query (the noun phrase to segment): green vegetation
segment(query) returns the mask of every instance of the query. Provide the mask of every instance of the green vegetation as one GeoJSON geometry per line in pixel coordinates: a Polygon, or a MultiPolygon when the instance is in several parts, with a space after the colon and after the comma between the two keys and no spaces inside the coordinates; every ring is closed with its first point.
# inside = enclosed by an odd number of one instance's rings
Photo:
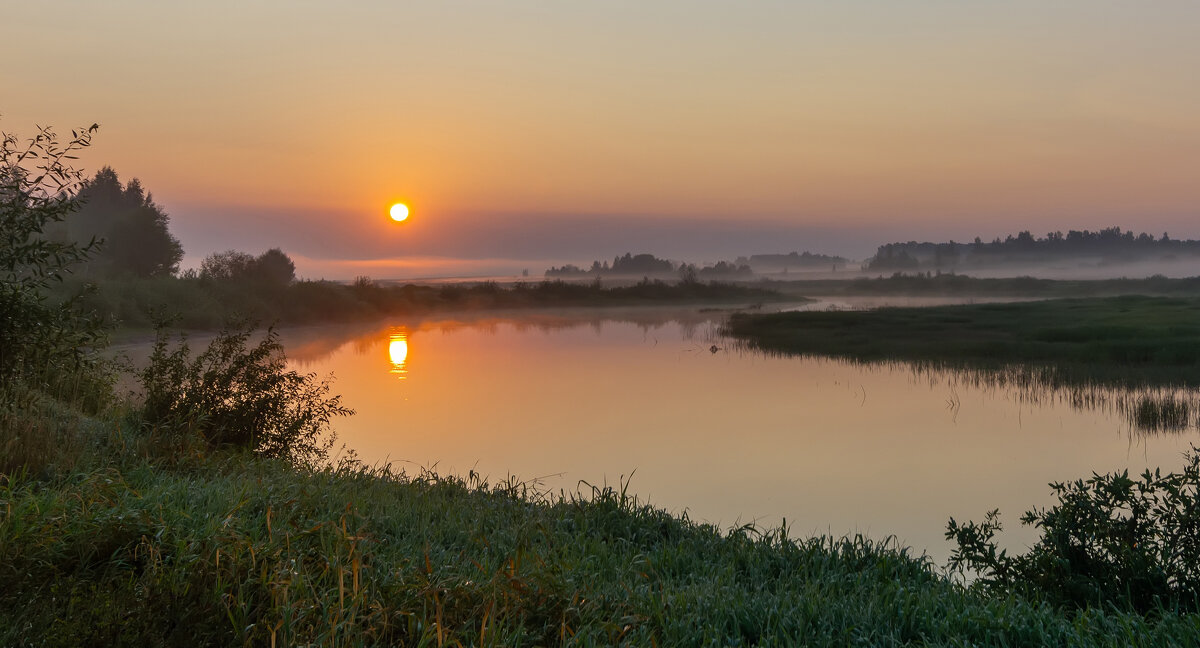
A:
{"type": "Polygon", "coordinates": [[[1124,416],[1137,434],[1150,434],[1200,428],[1200,331],[1200,298],[1133,296],[847,311],[792,312],[769,314],[734,313],[723,330],[749,348],[775,354],[837,357],[859,362],[882,363],[902,362],[919,371],[948,371],[968,383],[1010,386],[1034,402],[1057,394],[1079,409],[1111,408],[1124,416]]]}
{"type": "Polygon", "coordinates": [[[1114,606],[1149,614],[1167,610],[1195,613],[1200,609],[1200,450],[1193,448],[1186,465],[1180,473],[1145,472],[1138,480],[1130,479],[1127,472],[1093,476],[1090,480],[1050,484],[1060,503],[1047,510],[1026,512],[1021,523],[1044,528],[1044,535],[1027,554],[1012,557],[997,549],[992,539],[1001,528],[997,510],[989,513],[984,523],[959,524],[951,518],[946,536],[959,546],[949,561],[952,568],[979,572],[978,588],[1006,594],[1018,593],[1043,599],[1054,604],[1078,608],[1114,606]]]}
{"type": "MultiPolygon", "coordinates": [[[[230,278],[200,274],[196,277],[110,280],[101,283],[83,299],[87,308],[127,328],[149,328],[162,318],[171,317],[183,328],[215,330],[234,317],[287,325],[360,321],[396,315],[409,315],[452,310],[702,304],[746,304],[786,299],[777,292],[764,288],[712,282],[667,282],[646,279],[632,285],[606,287],[597,282],[583,283],[548,281],[501,286],[495,283],[430,285],[393,285],[362,277],[350,284],[325,281],[279,281],[252,279],[240,275],[230,278]]],[[[250,255],[235,253],[254,261],[250,255]]]]}
{"type": "Polygon", "coordinates": [[[1047,382],[1064,384],[1169,385],[1200,385],[1200,298],[1125,296],[1109,298],[1055,300],[914,308],[888,308],[866,311],[830,311],[732,315],[726,331],[754,348],[779,353],[835,356],[864,361],[896,360],[970,369],[1002,369],[1019,363],[1035,367],[1047,382]]]}
{"type": "Polygon", "coordinates": [[[867,296],[890,295],[971,297],[975,296],[1036,298],[1116,296],[1133,294],[1171,296],[1200,296],[1200,277],[1180,278],[1169,278],[1159,275],[1137,279],[1062,280],[1042,279],[1027,276],[1004,278],[978,278],[960,274],[927,272],[905,273],[897,272],[885,277],[870,278],[779,281],[766,281],[762,285],[792,294],[831,296],[867,296]]]}
{"type": "Polygon", "coordinates": [[[94,240],[102,243],[79,269],[80,274],[93,278],[133,276],[138,277],[170,276],[176,272],[183,255],[181,244],[168,230],[169,218],[135,178],[123,186],[113,168],[106,167],[82,185],[78,194],[78,208],[50,232],[52,236],[82,244],[94,240]]]}
{"type": "MultiPolygon", "coordinates": [[[[71,265],[87,259],[96,248],[94,241],[86,244],[53,240],[46,232],[64,221],[78,205],[77,193],[83,182],[82,174],[68,165],[78,151],[89,146],[95,126],[72,132],[72,138],[63,144],[49,128],[41,128],[35,136],[24,142],[6,133],[0,135],[0,426],[13,430],[39,431],[51,443],[58,426],[45,430],[46,422],[59,419],[53,400],[67,398],[90,413],[101,409],[112,388],[95,352],[105,341],[97,319],[82,306],[79,291],[60,291],[58,299],[50,299],[50,288],[62,282],[71,265]]],[[[15,450],[6,447],[0,439],[0,457],[15,450]]]]}
{"type": "Polygon", "coordinates": [[[168,465],[147,455],[136,437],[114,437],[107,442],[126,457],[79,467],[71,475],[47,483],[12,474],[0,481],[0,579],[0,644],[9,645],[565,645],[1188,645],[1200,640],[1197,617],[1166,609],[1147,616],[1104,606],[1073,612],[1017,595],[996,595],[955,584],[935,574],[926,561],[865,539],[788,541],[781,530],[764,533],[747,527],[726,533],[648,507],[615,488],[599,488],[563,498],[545,497],[512,480],[492,487],[479,480],[346,469],[304,471],[270,460],[232,454],[168,465]]]}
{"type": "Polygon", "coordinates": [[[256,346],[248,346],[253,329],[247,328],[224,330],[195,359],[184,341],[171,350],[166,332],[159,331],[148,364],[139,375],[143,398],[139,413],[139,424],[200,440],[208,447],[248,448],[260,456],[280,458],[298,465],[314,466],[326,460],[333,441],[329,424],[332,417],[350,415],[354,412],[340,405],[340,396],[328,397],[329,382],[317,382],[314,376],[287,370],[283,348],[274,329],[269,329],[256,346]]]}

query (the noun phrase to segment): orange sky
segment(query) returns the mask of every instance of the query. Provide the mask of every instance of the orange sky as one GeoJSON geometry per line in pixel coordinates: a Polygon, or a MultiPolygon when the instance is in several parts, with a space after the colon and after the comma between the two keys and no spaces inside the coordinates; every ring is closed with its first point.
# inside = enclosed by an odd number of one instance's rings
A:
{"type": "Polygon", "coordinates": [[[355,2],[349,9],[326,2],[206,2],[6,3],[0,36],[0,129],[26,135],[36,124],[103,125],[87,166],[113,165],[124,178],[139,177],[171,215],[191,259],[223,248],[277,245],[307,259],[386,259],[405,255],[471,259],[592,259],[628,250],[714,256],[809,249],[859,256],[892,239],[989,237],[1013,232],[1112,226],[1200,238],[1200,54],[1200,2],[942,2],[355,2]],[[628,234],[592,248],[466,250],[453,246],[476,222],[498,221],[517,238],[536,239],[550,221],[568,235],[576,219],[601,219],[620,215],[628,234]],[[748,234],[725,250],[687,240],[713,238],[713,223],[740,223],[748,234]],[[410,201],[415,214],[409,230],[384,230],[388,203],[410,201]],[[638,223],[676,224],[674,237],[653,238],[638,223]],[[325,249],[331,228],[343,244],[325,249]],[[418,221],[437,221],[420,235],[418,221]]]}

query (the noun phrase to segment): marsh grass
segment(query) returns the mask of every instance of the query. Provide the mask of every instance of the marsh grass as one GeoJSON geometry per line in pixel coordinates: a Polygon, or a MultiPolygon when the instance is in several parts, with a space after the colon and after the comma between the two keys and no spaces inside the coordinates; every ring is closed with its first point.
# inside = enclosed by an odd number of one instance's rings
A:
{"type": "Polygon", "coordinates": [[[549,494],[511,478],[492,485],[475,474],[463,478],[350,467],[301,472],[282,462],[229,453],[180,469],[130,457],[72,475],[49,486],[16,474],[0,479],[0,615],[0,645],[24,645],[481,645],[1043,645],[1184,644],[1200,639],[1196,618],[1167,613],[1152,618],[1094,608],[1072,616],[1021,598],[984,596],[939,576],[927,560],[889,543],[855,538],[794,540],[784,528],[764,530],[750,526],[724,531],[655,509],[618,487],[583,485],[577,492],[549,494]]]}
{"type": "Polygon", "coordinates": [[[867,366],[885,366],[895,371],[910,372],[919,380],[931,384],[944,383],[952,388],[961,385],[993,393],[1001,392],[1023,405],[1040,406],[1062,404],[1077,410],[1106,412],[1124,420],[1133,434],[1142,435],[1184,432],[1200,428],[1200,416],[1192,416],[1200,410],[1200,392],[1190,387],[1166,386],[1123,387],[1066,380],[1051,366],[1015,365],[991,369],[977,369],[926,362],[909,363],[891,361],[862,363],[867,366]]]}
{"type": "Polygon", "coordinates": [[[60,372],[57,367],[42,368],[11,379],[2,387],[3,396],[0,400],[0,475],[24,470],[41,476],[72,472],[85,455],[93,453],[98,439],[104,436],[105,424],[101,416],[115,406],[112,388],[115,378],[115,366],[110,362],[94,359],[76,367],[74,371],[60,372]]]}
{"type": "Polygon", "coordinates": [[[1029,276],[998,278],[982,278],[950,273],[899,273],[871,278],[771,281],[768,285],[789,293],[826,296],[883,295],[994,297],[1060,298],[1097,297],[1125,295],[1149,295],[1194,297],[1200,294],[1200,277],[1170,278],[1160,275],[1143,278],[1086,279],[1072,280],[1042,279],[1029,276]]]}
{"type": "Polygon", "coordinates": [[[1192,413],[1200,411],[1200,299],[1127,296],[1091,299],[1062,299],[1033,302],[846,311],[796,312],[768,314],[733,314],[721,332],[738,340],[743,348],[770,354],[835,357],[866,364],[903,364],[919,372],[948,373],[971,385],[1010,388],[1030,402],[1060,399],[1078,408],[1116,410],[1139,432],[1154,433],[1192,429],[1199,423],[1192,413]]]}

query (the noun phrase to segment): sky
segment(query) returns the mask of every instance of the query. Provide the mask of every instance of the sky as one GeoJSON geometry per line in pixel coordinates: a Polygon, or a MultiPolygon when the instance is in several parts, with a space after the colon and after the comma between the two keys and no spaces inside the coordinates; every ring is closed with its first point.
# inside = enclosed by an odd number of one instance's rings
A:
{"type": "Polygon", "coordinates": [[[80,164],[93,170],[109,164],[126,180],[137,177],[165,210],[192,266],[214,250],[283,248],[306,277],[482,275],[643,252],[696,263],[767,252],[813,251],[862,258],[891,241],[990,238],[1018,232],[1118,227],[1200,239],[1200,3],[1192,1],[1023,0],[575,2],[225,1],[186,3],[122,0],[100,2],[0,0],[0,130],[24,137],[43,124],[63,130],[98,122],[101,130],[80,164]],[[409,203],[413,216],[401,225],[387,220],[389,204],[409,203]]]}

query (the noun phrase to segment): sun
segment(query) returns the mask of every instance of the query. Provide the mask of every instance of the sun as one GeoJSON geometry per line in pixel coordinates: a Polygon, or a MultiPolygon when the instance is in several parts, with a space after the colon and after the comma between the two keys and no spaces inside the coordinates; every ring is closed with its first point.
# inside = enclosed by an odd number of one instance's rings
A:
{"type": "Polygon", "coordinates": [[[409,209],[404,203],[397,203],[392,205],[389,211],[391,219],[398,222],[406,220],[409,215],[409,209]]]}

